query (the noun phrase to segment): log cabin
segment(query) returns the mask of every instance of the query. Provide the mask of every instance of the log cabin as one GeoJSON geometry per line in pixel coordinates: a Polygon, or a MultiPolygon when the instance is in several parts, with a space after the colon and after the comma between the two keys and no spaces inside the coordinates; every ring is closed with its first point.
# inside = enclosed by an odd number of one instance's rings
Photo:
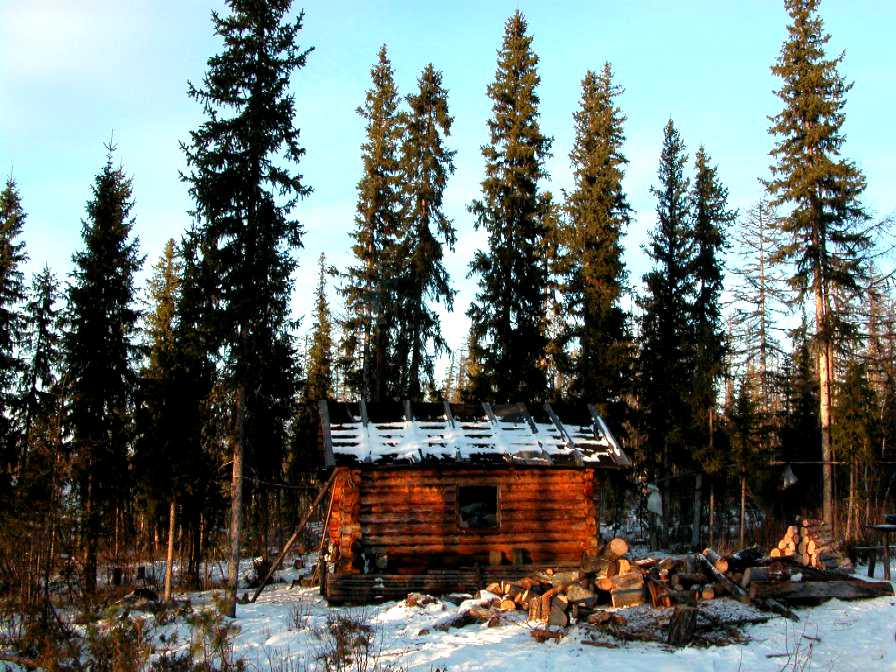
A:
{"type": "Polygon", "coordinates": [[[473,591],[491,581],[523,577],[537,568],[577,566],[599,552],[597,470],[630,467],[629,460],[593,406],[540,406],[532,410],[521,404],[494,406],[484,403],[319,402],[325,464],[334,471],[324,528],[322,592],[331,604],[355,604],[399,598],[416,591],[437,594],[473,591]]]}

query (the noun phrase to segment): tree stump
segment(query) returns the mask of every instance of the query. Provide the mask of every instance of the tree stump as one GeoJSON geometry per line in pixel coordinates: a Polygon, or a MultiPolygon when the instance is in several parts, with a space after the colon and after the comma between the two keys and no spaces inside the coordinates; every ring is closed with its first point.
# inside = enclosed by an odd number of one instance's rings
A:
{"type": "Polygon", "coordinates": [[[667,639],[668,644],[676,646],[684,646],[690,644],[694,637],[697,623],[697,612],[696,608],[687,606],[676,606],[675,610],[669,625],[669,629],[667,639]]]}

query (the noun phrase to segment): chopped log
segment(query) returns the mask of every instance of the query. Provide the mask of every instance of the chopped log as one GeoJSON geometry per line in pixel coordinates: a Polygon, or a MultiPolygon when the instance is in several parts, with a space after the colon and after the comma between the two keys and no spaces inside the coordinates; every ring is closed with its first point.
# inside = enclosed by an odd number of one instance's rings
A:
{"type": "Polygon", "coordinates": [[[618,537],[610,540],[606,545],[603,551],[602,555],[611,559],[616,559],[628,553],[629,547],[627,542],[623,539],[618,537]]]}
{"type": "Polygon", "coordinates": [[[640,573],[632,572],[632,573],[610,577],[606,577],[599,579],[595,582],[596,587],[600,590],[606,591],[634,589],[634,588],[641,589],[644,582],[643,577],[640,573]]]}
{"type": "Polygon", "coordinates": [[[659,581],[651,577],[647,577],[646,582],[651,600],[651,603],[654,608],[667,608],[672,606],[672,600],[669,591],[669,587],[665,582],[659,581]]]}
{"type": "Polygon", "coordinates": [[[715,587],[711,584],[707,584],[702,590],[700,596],[702,600],[711,600],[715,599],[716,595],[715,587]]]}
{"type": "Polygon", "coordinates": [[[766,555],[760,546],[755,545],[744,548],[731,555],[727,556],[729,567],[729,571],[736,571],[741,572],[747,568],[755,565],[766,555]]]}
{"type": "Polygon", "coordinates": [[[502,611],[512,611],[517,609],[517,603],[512,599],[504,599],[498,604],[498,609],[502,611]]]}
{"type": "Polygon", "coordinates": [[[693,640],[697,624],[697,611],[695,607],[681,606],[676,606],[671,620],[669,624],[669,629],[667,637],[667,643],[676,646],[686,646],[693,640]]]}
{"type": "Polygon", "coordinates": [[[707,558],[718,571],[724,573],[728,571],[729,565],[727,559],[723,558],[712,548],[705,548],[702,555],[707,558]]]}
{"type": "Polygon", "coordinates": [[[614,589],[610,591],[612,607],[617,608],[631,606],[636,606],[642,604],[644,600],[644,593],[643,586],[639,588],[625,589],[614,589]]]}
{"type": "Polygon", "coordinates": [[[563,602],[556,598],[552,602],[547,624],[565,627],[569,625],[569,617],[566,610],[567,605],[563,602]]]}
{"type": "Polygon", "coordinates": [[[569,585],[566,593],[569,602],[580,602],[594,597],[593,591],[576,583],[569,585]]]}
{"type": "Polygon", "coordinates": [[[866,582],[858,581],[786,582],[753,581],[750,586],[750,597],[755,598],[769,598],[792,601],[837,598],[846,600],[890,596],[894,594],[893,587],[890,582],[866,582]]]}
{"type": "Polygon", "coordinates": [[[618,565],[618,574],[624,574],[629,573],[632,569],[631,562],[623,558],[619,558],[617,561],[618,565]]]}
{"type": "Polygon", "coordinates": [[[706,555],[698,554],[697,558],[703,562],[706,567],[711,573],[719,584],[733,597],[746,597],[746,591],[738,585],[733,582],[723,573],[718,570],[706,555]]]}
{"type": "Polygon", "coordinates": [[[566,636],[566,633],[562,631],[558,631],[539,629],[533,629],[529,631],[532,638],[541,643],[551,639],[558,640],[566,636]]]}

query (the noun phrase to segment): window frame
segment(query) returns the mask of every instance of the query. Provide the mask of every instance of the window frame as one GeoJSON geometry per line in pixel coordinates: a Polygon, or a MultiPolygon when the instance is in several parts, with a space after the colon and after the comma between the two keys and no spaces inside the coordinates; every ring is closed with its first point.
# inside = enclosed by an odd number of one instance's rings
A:
{"type": "Polygon", "coordinates": [[[495,483],[456,484],[455,489],[455,517],[457,529],[463,533],[483,534],[496,533],[500,532],[502,528],[501,511],[501,487],[499,483],[495,483]],[[466,525],[462,522],[461,511],[461,490],[467,488],[489,488],[494,490],[495,496],[495,525],[479,527],[466,525]]]}

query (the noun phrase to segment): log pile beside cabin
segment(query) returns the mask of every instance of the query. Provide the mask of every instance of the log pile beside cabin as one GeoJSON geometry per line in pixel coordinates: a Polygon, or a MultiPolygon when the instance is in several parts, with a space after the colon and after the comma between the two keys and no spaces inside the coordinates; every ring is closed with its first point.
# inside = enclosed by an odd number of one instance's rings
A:
{"type": "MultiPolygon", "coordinates": [[[[757,545],[724,557],[708,547],[702,553],[659,559],[634,559],[629,556],[627,543],[622,539],[613,539],[590,561],[575,569],[546,569],[520,579],[489,582],[479,594],[479,604],[456,617],[455,625],[479,621],[493,626],[501,623],[502,614],[517,611],[524,612],[529,623],[561,627],[578,624],[609,628],[624,638],[637,638],[658,641],[656,632],[646,632],[643,626],[635,627],[636,633],[626,630],[626,611],[620,608],[644,605],[659,610],[673,610],[663,627],[664,641],[673,644],[686,644],[691,641],[698,623],[696,607],[720,598],[732,599],[754,607],[752,614],[739,618],[738,624],[761,622],[756,609],[799,619],[790,607],[815,604],[834,597],[847,600],[894,595],[892,583],[864,581],[846,572],[804,567],[796,559],[767,557],[757,545]]],[[[712,625],[712,616],[701,610],[702,623],[712,625]]],[[[408,596],[411,603],[419,602],[419,596],[408,596]]]]}
{"type": "Polygon", "coordinates": [[[794,525],[790,525],[776,547],[770,550],[771,557],[784,557],[793,559],[805,566],[820,569],[834,569],[845,566],[846,560],[838,551],[830,529],[823,521],[815,519],[801,519],[794,525]]]}

